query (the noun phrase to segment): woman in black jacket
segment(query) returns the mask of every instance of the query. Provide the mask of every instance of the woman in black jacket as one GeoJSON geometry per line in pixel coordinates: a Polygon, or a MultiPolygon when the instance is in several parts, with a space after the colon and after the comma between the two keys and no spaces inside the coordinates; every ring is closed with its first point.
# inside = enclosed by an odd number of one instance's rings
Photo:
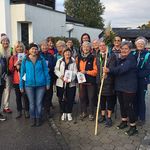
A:
{"type": "MultiPolygon", "coordinates": [[[[114,76],[110,74],[108,74],[105,78],[102,90],[100,106],[101,108],[101,116],[98,121],[100,122],[98,123],[102,123],[106,121],[105,125],[106,127],[110,127],[112,126],[112,122],[111,118],[113,103],[113,97],[115,93],[114,86],[114,76]],[[107,118],[105,117],[105,113],[106,107],[107,109],[107,118]],[[107,107],[106,106],[107,103],[107,107]]],[[[100,83],[103,73],[102,69],[104,65],[106,53],[106,49],[107,49],[105,42],[100,41],[99,46],[100,51],[97,55],[96,59],[98,71],[97,79],[98,91],[99,93],[100,84],[102,83],[100,83]]],[[[108,56],[107,67],[111,67],[115,66],[115,64],[116,56],[114,55],[110,56],[108,56]]]]}
{"type": "Polygon", "coordinates": [[[117,129],[123,129],[127,127],[127,118],[129,118],[130,125],[130,129],[124,133],[130,136],[135,134],[138,133],[138,129],[137,131],[136,127],[135,118],[136,120],[133,103],[135,100],[137,88],[137,78],[136,61],[135,57],[132,55],[131,50],[131,43],[127,41],[123,41],[121,45],[121,51],[119,59],[117,59],[116,66],[111,68],[105,68],[102,70],[106,73],[115,75],[115,89],[117,92],[118,99],[120,104],[120,109],[121,113],[122,121],[117,127],[117,129]]]}

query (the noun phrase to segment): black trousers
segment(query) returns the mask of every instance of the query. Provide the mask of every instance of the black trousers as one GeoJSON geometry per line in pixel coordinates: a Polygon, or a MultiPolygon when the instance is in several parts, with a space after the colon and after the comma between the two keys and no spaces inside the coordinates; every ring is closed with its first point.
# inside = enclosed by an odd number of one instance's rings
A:
{"type": "Polygon", "coordinates": [[[52,106],[52,102],[53,92],[53,85],[52,83],[49,89],[50,90],[46,90],[43,100],[44,109],[46,113],[50,113],[50,106],[52,106]]]}
{"type": "Polygon", "coordinates": [[[1,107],[2,97],[5,86],[4,85],[0,85],[0,109],[1,107]]]}
{"type": "Polygon", "coordinates": [[[89,101],[89,114],[92,114],[93,116],[94,112],[94,100],[96,96],[96,86],[93,84],[80,84],[79,87],[79,93],[80,101],[81,113],[87,113],[88,99],[89,101]]]}
{"type": "Polygon", "coordinates": [[[121,92],[117,92],[118,99],[120,104],[121,117],[123,118],[127,118],[127,117],[129,118],[129,122],[131,123],[135,123],[136,119],[134,106],[133,102],[134,103],[136,97],[136,93],[129,93],[121,92]]]}
{"type": "Polygon", "coordinates": [[[138,83],[138,88],[136,100],[134,103],[136,115],[137,120],[139,117],[140,120],[145,121],[146,107],[145,99],[145,95],[147,90],[147,84],[146,84],[142,81],[139,80],[138,83]]]}
{"type": "Polygon", "coordinates": [[[112,111],[113,103],[113,97],[111,96],[103,96],[102,94],[101,98],[100,107],[101,105],[101,110],[107,110],[105,109],[112,111]],[[107,106],[106,107],[106,105],[107,105],[107,106]]]}
{"type": "Polygon", "coordinates": [[[72,113],[73,105],[75,97],[76,89],[75,85],[74,87],[69,87],[69,84],[67,84],[65,89],[57,86],[57,95],[59,100],[60,110],[62,113],[72,113]]]}
{"type": "Polygon", "coordinates": [[[12,86],[14,86],[16,98],[17,110],[18,111],[22,111],[23,107],[23,105],[24,103],[24,109],[25,111],[29,111],[29,101],[27,97],[26,93],[21,93],[20,91],[19,84],[15,84],[12,86]],[[23,97],[23,101],[22,100],[23,97]],[[23,104],[21,103],[23,102],[23,104]]]}

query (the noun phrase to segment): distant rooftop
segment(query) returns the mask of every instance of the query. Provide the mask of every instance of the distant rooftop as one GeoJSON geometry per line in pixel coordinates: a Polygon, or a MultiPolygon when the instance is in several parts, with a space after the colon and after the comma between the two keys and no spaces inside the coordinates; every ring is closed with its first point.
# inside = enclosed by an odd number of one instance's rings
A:
{"type": "Polygon", "coordinates": [[[84,22],[77,19],[73,17],[66,15],[66,21],[76,23],[83,24],[84,26],[84,22]]]}
{"type": "Polygon", "coordinates": [[[22,3],[34,5],[42,5],[52,8],[54,11],[55,9],[55,1],[57,0],[11,0],[9,1],[13,4],[22,4],[22,3]]]}
{"type": "Polygon", "coordinates": [[[146,38],[150,39],[150,29],[135,29],[121,28],[113,28],[112,30],[118,35],[122,37],[123,38],[127,38],[125,37],[131,38],[135,38],[139,36],[144,36],[146,38]]]}

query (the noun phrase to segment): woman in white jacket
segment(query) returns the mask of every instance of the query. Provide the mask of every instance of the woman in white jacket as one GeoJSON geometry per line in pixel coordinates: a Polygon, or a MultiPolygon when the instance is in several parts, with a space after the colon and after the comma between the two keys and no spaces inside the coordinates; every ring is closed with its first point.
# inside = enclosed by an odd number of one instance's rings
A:
{"type": "Polygon", "coordinates": [[[72,54],[70,49],[65,49],[63,52],[63,58],[61,58],[58,60],[57,60],[55,68],[55,73],[58,78],[56,81],[57,93],[57,94],[59,101],[60,109],[62,113],[61,120],[65,120],[68,119],[68,121],[71,121],[72,119],[72,112],[73,104],[75,96],[76,90],[76,82],[75,82],[77,70],[75,59],[72,56],[71,58],[72,54]]]}

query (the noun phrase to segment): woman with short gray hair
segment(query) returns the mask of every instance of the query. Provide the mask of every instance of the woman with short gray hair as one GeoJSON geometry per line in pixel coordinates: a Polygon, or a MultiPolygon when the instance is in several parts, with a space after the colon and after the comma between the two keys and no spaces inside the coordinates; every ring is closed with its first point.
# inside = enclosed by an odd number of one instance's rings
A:
{"type": "Polygon", "coordinates": [[[145,113],[146,111],[145,96],[147,88],[147,85],[150,81],[149,82],[150,68],[150,54],[146,49],[147,41],[145,37],[139,37],[135,40],[136,50],[133,54],[135,55],[137,62],[137,67],[138,73],[137,71],[138,80],[138,84],[137,99],[137,103],[135,103],[136,107],[136,113],[139,125],[143,125],[145,122],[145,113]]]}
{"type": "Polygon", "coordinates": [[[131,43],[128,41],[123,41],[121,45],[121,51],[120,56],[117,60],[116,62],[116,66],[111,68],[107,68],[107,67],[103,69],[104,72],[110,74],[115,75],[115,89],[117,92],[118,99],[120,104],[121,118],[122,116],[121,122],[117,127],[117,129],[123,129],[129,126],[127,124],[128,119],[126,118],[129,118],[130,126],[129,130],[124,133],[130,136],[134,135],[138,133],[138,131],[136,127],[136,122],[135,124],[136,119],[134,110],[134,106],[133,104],[135,100],[137,88],[137,77],[136,60],[131,51],[131,43]]]}

